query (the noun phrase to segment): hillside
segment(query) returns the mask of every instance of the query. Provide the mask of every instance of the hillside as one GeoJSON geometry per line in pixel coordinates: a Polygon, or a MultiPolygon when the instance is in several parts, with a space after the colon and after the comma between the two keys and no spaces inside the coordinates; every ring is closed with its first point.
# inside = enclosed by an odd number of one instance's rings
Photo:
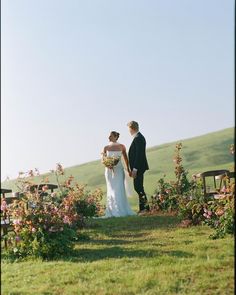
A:
{"type": "MultiPolygon", "coordinates": [[[[229,152],[229,148],[232,143],[234,143],[234,128],[229,128],[189,139],[180,140],[177,142],[182,142],[183,146],[182,152],[183,158],[183,166],[188,169],[190,175],[196,173],[216,169],[226,169],[233,170],[233,157],[229,152]]],[[[158,179],[165,174],[167,180],[174,179],[174,167],[173,158],[176,141],[174,142],[164,144],[147,149],[147,156],[150,168],[150,170],[146,172],[145,179],[145,185],[146,191],[149,196],[153,193],[156,187],[158,179]]],[[[65,171],[67,176],[73,175],[76,181],[87,185],[90,190],[100,186],[104,191],[106,191],[104,173],[104,168],[100,161],[100,160],[95,161],[84,164],[66,168],[65,171]]],[[[14,181],[2,182],[2,187],[7,188],[11,188],[15,191],[17,190],[14,181]]],[[[49,176],[50,182],[56,183],[55,175],[49,176]]],[[[137,203],[136,197],[130,200],[132,205],[137,203]]],[[[36,180],[41,181],[41,177],[36,180]]]]}

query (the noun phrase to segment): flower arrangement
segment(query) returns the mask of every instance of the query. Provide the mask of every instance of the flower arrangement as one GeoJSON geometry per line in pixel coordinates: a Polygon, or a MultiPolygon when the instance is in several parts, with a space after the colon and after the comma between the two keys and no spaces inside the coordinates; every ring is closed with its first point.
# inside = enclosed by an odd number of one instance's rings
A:
{"type": "Polygon", "coordinates": [[[102,155],[102,162],[105,166],[106,167],[113,170],[114,168],[114,166],[116,166],[120,160],[120,157],[116,156],[106,156],[103,152],[102,155]]]}

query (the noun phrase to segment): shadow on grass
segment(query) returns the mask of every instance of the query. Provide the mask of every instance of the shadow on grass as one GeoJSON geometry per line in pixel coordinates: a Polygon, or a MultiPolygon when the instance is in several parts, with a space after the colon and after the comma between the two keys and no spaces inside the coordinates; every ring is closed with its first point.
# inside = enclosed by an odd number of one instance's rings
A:
{"type": "Polygon", "coordinates": [[[74,254],[68,258],[64,258],[63,261],[78,262],[92,262],[100,260],[112,259],[133,258],[147,258],[145,259],[163,256],[167,256],[177,258],[190,258],[194,257],[194,255],[190,253],[182,251],[169,251],[147,250],[134,250],[122,248],[122,247],[115,246],[113,247],[102,249],[81,249],[75,250],[74,254]]]}
{"type": "Polygon", "coordinates": [[[102,233],[110,236],[117,237],[125,237],[125,234],[129,236],[128,232],[133,236],[137,234],[137,232],[142,231],[149,231],[157,229],[158,230],[165,230],[169,228],[173,228],[176,227],[180,220],[177,216],[164,216],[166,215],[156,216],[134,216],[113,218],[101,219],[96,219],[88,221],[87,229],[93,230],[98,233],[102,233]]]}
{"type": "MultiPolygon", "coordinates": [[[[141,250],[127,249],[122,247],[116,246],[112,246],[114,247],[110,247],[95,249],[74,249],[68,256],[53,258],[55,259],[48,259],[44,260],[38,259],[41,261],[49,262],[50,261],[59,261],[77,263],[81,262],[82,263],[92,262],[102,260],[117,259],[128,258],[132,259],[133,258],[141,258],[150,259],[156,257],[161,257],[161,256],[177,258],[191,258],[195,256],[191,253],[182,251],[174,251],[148,250],[141,250]]],[[[1,258],[7,262],[12,263],[19,262],[17,263],[36,260],[30,257],[23,259],[19,259],[16,261],[13,259],[9,259],[6,255],[2,253],[1,258]]]]}
{"type": "Polygon", "coordinates": [[[77,262],[91,262],[104,259],[118,258],[141,258],[143,257],[148,258],[165,255],[178,258],[187,257],[192,257],[192,255],[186,252],[178,251],[162,251],[154,249],[144,250],[127,249],[124,245],[131,245],[135,242],[141,246],[142,243],[148,243],[152,240],[149,236],[149,231],[156,230],[167,230],[170,228],[174,228],[178,224],[179,220],[176,216],[134,216],[119,218],[97,219],[89,220],[86,228],[80,231],[81,235],[79,241],[76,243],[78,247],[67,257],[62,257],[54,260],[77,262]],[[102,247],[98,249],[80,249],[80,245],[86,244],[86,247],[97,245],[102,247]]]}

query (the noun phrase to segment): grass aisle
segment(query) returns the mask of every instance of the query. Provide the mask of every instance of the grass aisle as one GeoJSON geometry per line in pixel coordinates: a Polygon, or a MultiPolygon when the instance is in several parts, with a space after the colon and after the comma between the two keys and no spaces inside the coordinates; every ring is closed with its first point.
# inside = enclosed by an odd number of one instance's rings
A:
{"type": "Polygon", "coordinates": [[[177,228],[178,218],[171,216],[135,216],[133,217],[92,220],[87,229],[83,231],[85,237],[76,246],[76,253],[71,259],[65,260],[45,262],[39,261],[31,261],[12,263],[2,260],[2,294],[87,294],[116,294],[159,294],[222,294],[234,294],[234,241],[231,235],[219,240],[212,240],[207,237],[213,231],[205,226],[182,228],[177,228]]]}

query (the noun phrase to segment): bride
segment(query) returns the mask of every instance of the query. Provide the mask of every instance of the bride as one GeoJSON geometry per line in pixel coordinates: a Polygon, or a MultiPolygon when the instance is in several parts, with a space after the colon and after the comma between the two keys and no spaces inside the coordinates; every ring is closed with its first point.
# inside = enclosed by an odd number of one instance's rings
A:
{"type": "Polygon", "coordinates": [[[113,167],[113,169],[105,167],[105,176],[107,188],[107,197],[105,217],[118,217],[132,215],[136,215],[136,213],[132,211],[128,202],[127,197],[127,189],[125,185],[125,175],[124,168],[121,161],[123,155],[124,162],[128,173],[130,174],[129,162],[128,159],[125,146],[117,142],[119,137],[119,133],[115,131],[110,132],[109,141],[110,141],[109,145],[105,146],[102,155],[106,157],[119,157],[120,159],[118,163],[113,167]]]}

